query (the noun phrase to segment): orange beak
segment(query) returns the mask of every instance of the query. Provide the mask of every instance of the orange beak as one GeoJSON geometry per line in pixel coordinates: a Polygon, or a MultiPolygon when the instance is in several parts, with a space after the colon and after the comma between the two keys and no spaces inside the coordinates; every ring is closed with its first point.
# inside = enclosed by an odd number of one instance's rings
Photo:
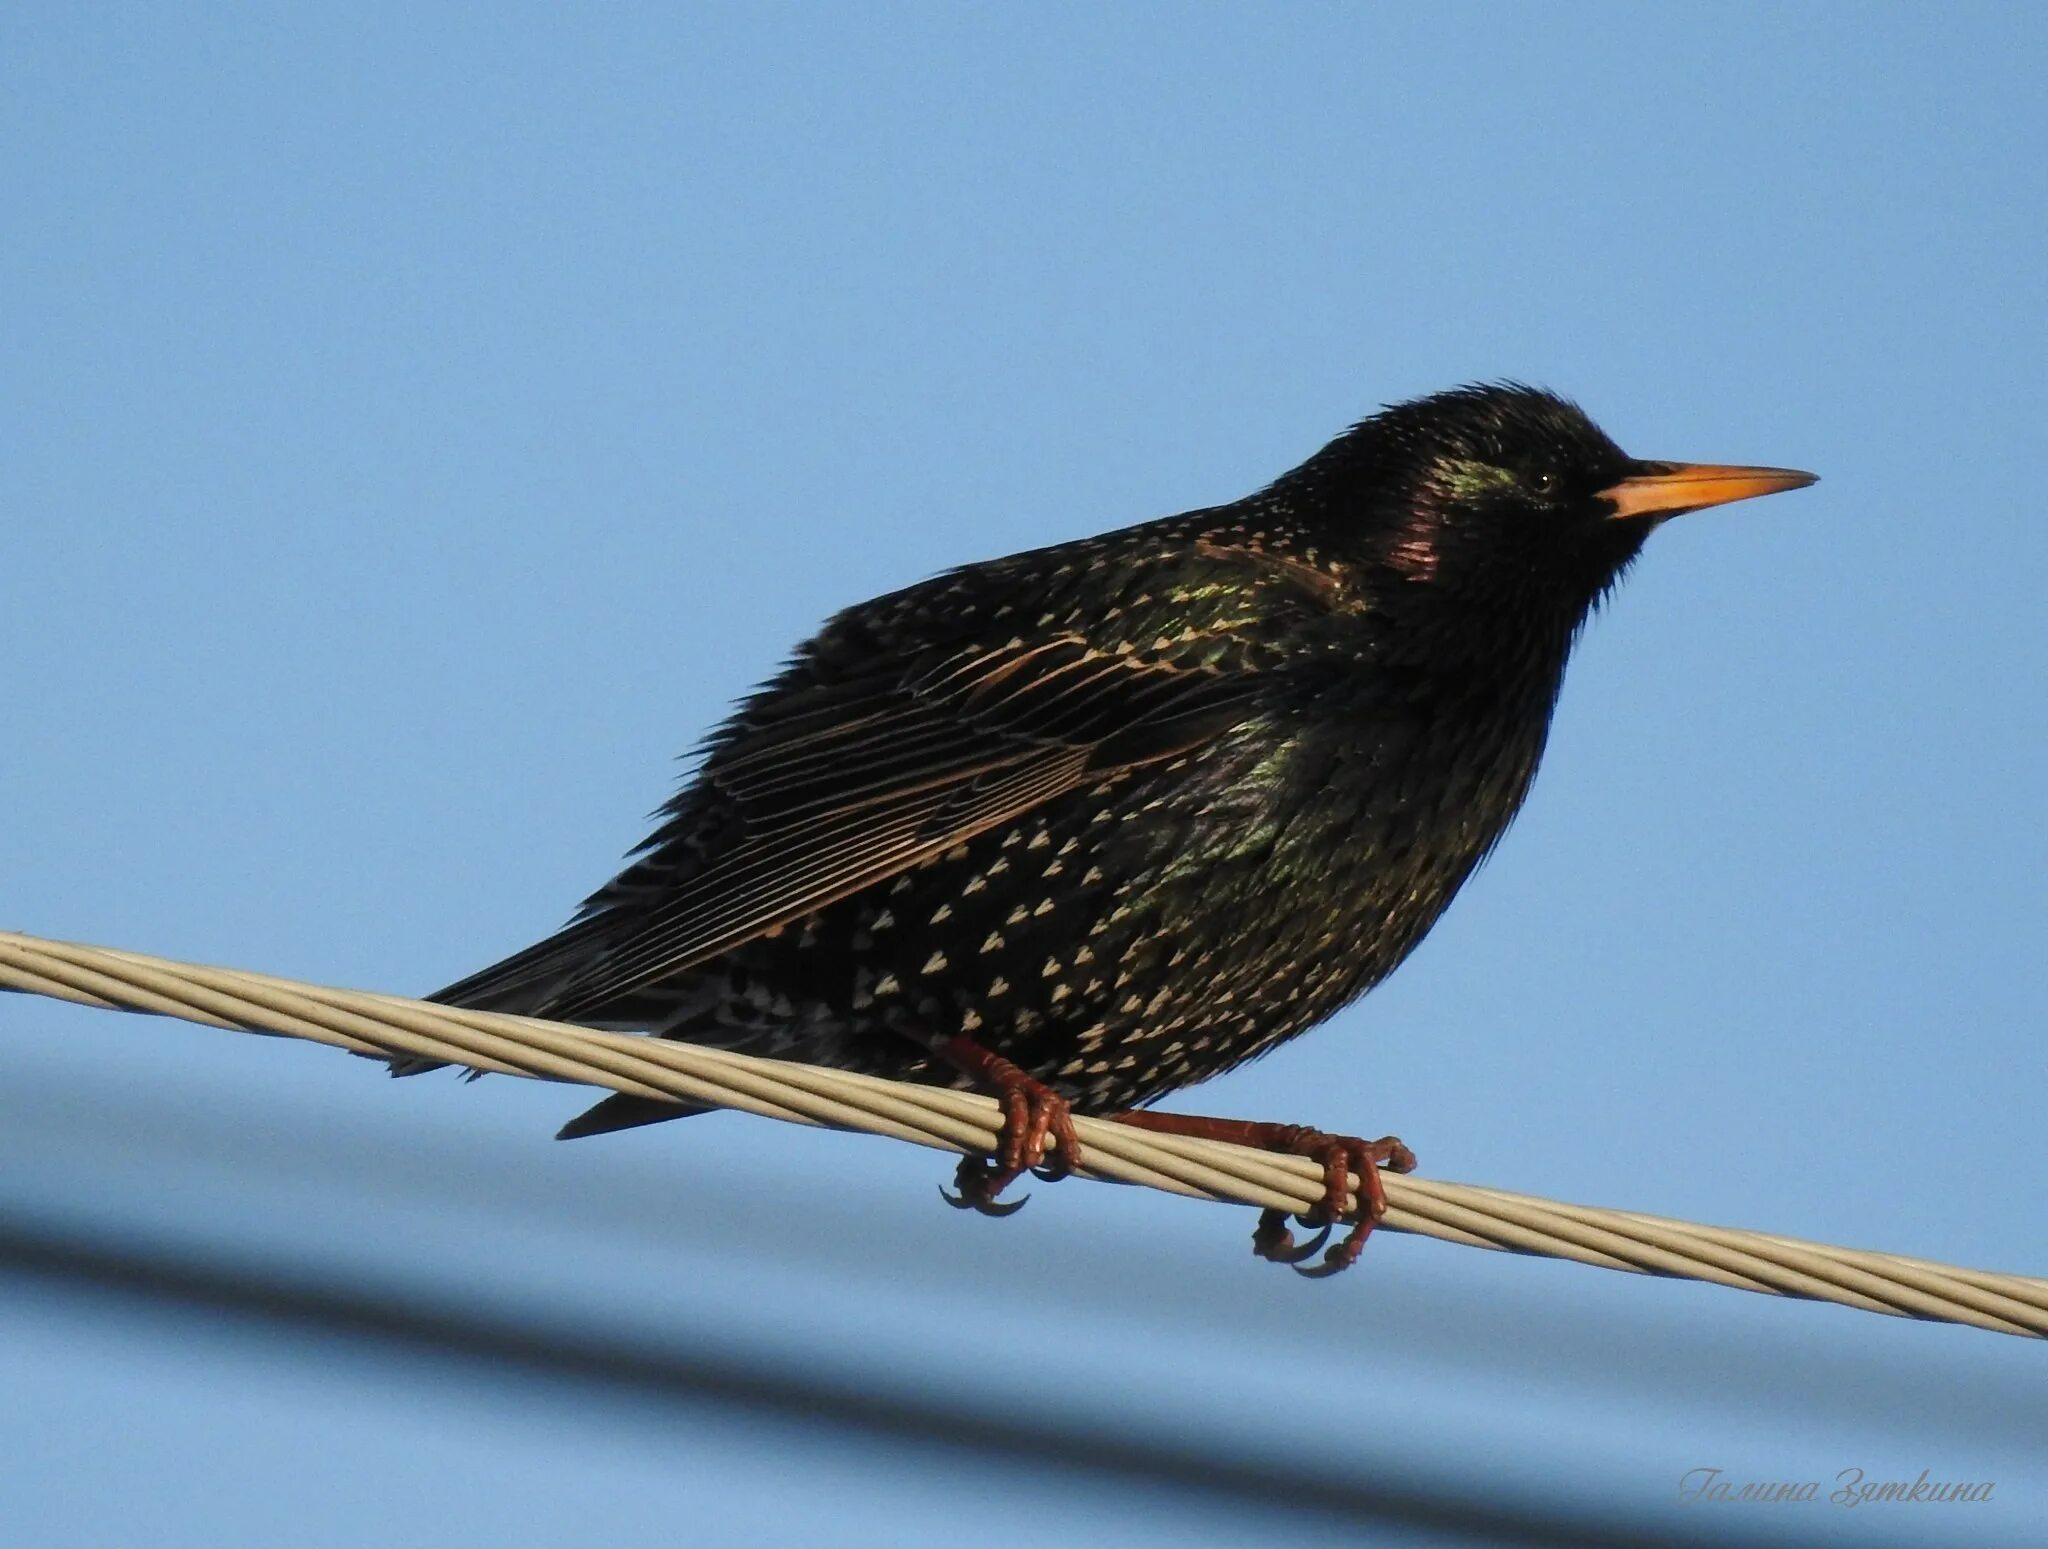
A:
{"type": "Polygon", "coordinates": [[[1726,503],[1812,485],[1819,476],[1798,470],[1765,467],[1636,461],[1630,476],[1601,492],[1601,497],[1612,504],[1614,519],[1649,517],[1665,518],[1726,503]]]}

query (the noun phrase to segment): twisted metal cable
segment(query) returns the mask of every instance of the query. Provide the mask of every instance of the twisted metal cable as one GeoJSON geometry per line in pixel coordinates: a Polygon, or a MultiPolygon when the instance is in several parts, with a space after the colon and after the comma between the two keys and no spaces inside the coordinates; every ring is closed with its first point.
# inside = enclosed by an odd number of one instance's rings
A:
{"type": "MultiPolygon", "coordinates": [[[[530,1018],[463,1009],[0,931],[0,987],[103,1008],[152,1013],[228,1029],[297,1037],[358,1053],[422,1055],[490,1072],[586,1084],[635,1095],[732,1108],[785,1121],[873,1133],[955,1153],[987,1153],[995,1147],[1002,1110],[992,1098],[648,1038],[606,1033],[530,1018]]],[[[1471,1246],[1542,1255],[1623,1271],[1694,1279],[1761,1293],[1828,1301],[1888,1315],[1951,1322],[2004,1333],[2048,1339],[2048,1281],[1637,1213],[1563,1203],[1491,1188],[1388,1173],[1383,1179],[1390,1208],[1382,1227],[1471,1246]]],[[[1322,1169],[1311,1160],[1079,1117],[1085,1162],[1074,1175],[1146,1186],[1197,1198],[1298,1212],[1310,1211],[1323,1197],[1322,1169]]]]}

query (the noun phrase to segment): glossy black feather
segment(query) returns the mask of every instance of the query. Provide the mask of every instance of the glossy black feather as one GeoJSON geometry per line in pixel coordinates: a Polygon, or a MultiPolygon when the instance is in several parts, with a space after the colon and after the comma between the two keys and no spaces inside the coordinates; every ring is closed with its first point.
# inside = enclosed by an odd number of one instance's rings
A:
{"type": "MultiPolygon", "coordinates": [[[[1014,613],[972,569],[913,588],[843,617],[719,733],[696,781],[677,798],[637,864],[586,903],[584,915],[559,934],[440,993],[452,1003],[520,1008],[565,1020],[599,1019],[622,998],[925,861],[1066,792],[1188,750],[1243,718],[1258,686],[1247,654],[1256,647],[1243,623],[1216,618],[1210,628],[1136,649],[1099,627],[1031,639],[1012,632],[1014,613]],[[934,643],[930,652],[875,652],[868,632],[884,607],[934,643]]],[[[1065,549],[1005,561],[1007,592],[1038,571],[1050,586],[1077,567],[1065,549]]],[[[1147,570],[1165,581],[1185,566],[1185,547],[1162,543],[1147,570]]],[[[1301,584],[1284,566],[1246,576],[1251,590],[1301,584]]]]}
{"type": "MultiPolygon", "coordinates": [[[[1251,1057],[1311,1025],[1385,976],[1413,947],[1504,830],[1533,779],[1573,634],[1640,545],[1647,524],[1606,521],[1596,496],[1632,465],[1577,409],[1547,394],[1511,386],[1467,389],[1387,410],[1247,500],[957,570],[840,613],[711,739],[700,768],[631,863],[559,934],[443,991],[440,999],[818,1061],[896,1077],[961,1084],[931,1049],[958,1034],[1006,1056],[1091,1111],[1136,1106],[1251,1057]]],[[[582,1134],[670,1115],[638,1100],[611,1099],[569,1129],[582,1134]]]]}

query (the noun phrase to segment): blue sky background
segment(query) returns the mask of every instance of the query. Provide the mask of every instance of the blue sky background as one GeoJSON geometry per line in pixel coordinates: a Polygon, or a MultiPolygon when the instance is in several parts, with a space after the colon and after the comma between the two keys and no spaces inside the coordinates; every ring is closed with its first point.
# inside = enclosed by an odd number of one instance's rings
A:
{"type": "MultiPolygon", "coordinates": [[[[696,736],[832,608],[948,565],[1235,497],[1384,401],[1474,378],[1518,375],[1571,393],[1638,455],[1802,465],[1821,485],[1667,528],[1579,650],[1535,797],[1499,854],[1399,976],[1326,1027],[1179,1105],[1407,1138],[1435,1176],[2046,1274],[2042,1032],[2048,993],[2041,428],[2048,401],[2048,13],[2035,6],[1034,6],[64,6],[40,3],[0,20],[0,925],[389,991],[425,991],[549,930],[637,839],[696,736]]],[[[1248,1214],[1070,1184],[1000,1226],[944,1211],[930,1153],[724,1116],[568,1148],[547,1142],[575,1095],[512,1081],[392,1083],[338,1055],[181,1026],[13,1000],[0,1006],[0,1218],[295,1267],[1139,1435],[1281,1452],[1339,1476],[1400,1477],[1681,1531],[1776,1532],[1841,1543],[2033,1543],[2048,1531],[2044,1351],[2016,1340],[1391,1238],[1353,1276],[1312,1287],[1248,1258],[1248,1214]],[[1677,1479],[1701,1464],[1760,1479],[1830,1479],[1843,1468],[1998,1480],[1993,1506],[1711,1519],[1675,1503],[1677,1479]]],[[[1039,1511],[1072,1542],[1229,1544],[1274,1527],[1200,1503],[684,1406],[644,1407],[0,1279],[0,1515],[19,1542],[303,1545],[725,1541],[893,1544],[1039,1511]]]]}

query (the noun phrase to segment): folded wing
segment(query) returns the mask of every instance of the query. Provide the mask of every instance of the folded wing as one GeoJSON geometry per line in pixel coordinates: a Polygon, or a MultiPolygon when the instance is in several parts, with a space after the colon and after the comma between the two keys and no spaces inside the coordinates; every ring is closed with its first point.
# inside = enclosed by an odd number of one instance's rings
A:
{"type": "Polygon", "coordinates": [[[554,937],[441,993],[451,1003],[511,1007],[564,1020],[602,1021],[609,1005],[894,876],[1068,792],[1138,766],[1190,752],[1253,714],[1257,674],[1217,664],[1214,654],[1198,665],[1102,651],[1073,636],[941,652],[906,673],[786,685],[755,700],[728,730],[639,860],[586,906],[585,916],[554,937]]]}

